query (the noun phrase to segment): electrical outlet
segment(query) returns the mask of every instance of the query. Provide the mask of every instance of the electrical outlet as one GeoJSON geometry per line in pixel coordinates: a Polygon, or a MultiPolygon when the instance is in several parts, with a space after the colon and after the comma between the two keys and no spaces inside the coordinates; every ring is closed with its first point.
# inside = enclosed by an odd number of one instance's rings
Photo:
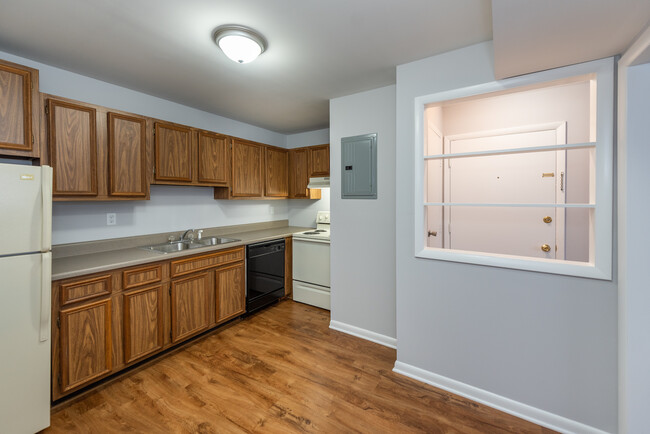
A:
{"type": "Polygon", "coordinates": [[[106,216],[106,224],[107,226],[116,225],[116,213],[107,213],[106,216]]]}

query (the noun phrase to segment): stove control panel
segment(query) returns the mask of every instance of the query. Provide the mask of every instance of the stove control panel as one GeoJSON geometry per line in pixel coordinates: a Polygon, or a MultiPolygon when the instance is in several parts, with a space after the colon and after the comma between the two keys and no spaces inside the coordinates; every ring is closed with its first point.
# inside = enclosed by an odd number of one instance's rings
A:
{"type": "Polygon", "coordinates": [[[317,224],[330,224],[330,212],[328,211],[318,211],[316,220],[317,224]]]}

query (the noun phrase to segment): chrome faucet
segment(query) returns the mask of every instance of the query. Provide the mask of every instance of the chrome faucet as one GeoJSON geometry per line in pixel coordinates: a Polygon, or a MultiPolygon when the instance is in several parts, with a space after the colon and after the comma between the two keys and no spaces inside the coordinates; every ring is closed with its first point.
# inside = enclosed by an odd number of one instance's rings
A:
{"type": "Polygon", "coordinates": [[[191,231],[192,235],[189,239],[192,240],[194,237],[194,229],[188,229],[181,235],[179,241],[182,242],[186,240],[186,237],[191,231]]]}

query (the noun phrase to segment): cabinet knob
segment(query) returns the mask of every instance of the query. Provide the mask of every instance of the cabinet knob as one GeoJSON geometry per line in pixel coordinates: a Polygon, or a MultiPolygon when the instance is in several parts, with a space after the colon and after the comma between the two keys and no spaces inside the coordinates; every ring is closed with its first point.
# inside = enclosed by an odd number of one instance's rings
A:
{"type": "Polygon", "coordinates": [[[551,248],[548,244],[544,244],[541,246],[541,250],[545,252],[550,252],[551,248]]]}

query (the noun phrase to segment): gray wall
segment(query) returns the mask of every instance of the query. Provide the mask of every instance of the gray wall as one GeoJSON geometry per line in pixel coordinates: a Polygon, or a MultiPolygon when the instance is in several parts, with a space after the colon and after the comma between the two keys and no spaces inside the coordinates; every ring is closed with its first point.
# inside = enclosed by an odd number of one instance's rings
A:
{"type": "MultiPolygon", "coordinates": [[[[317,209],[329,209],[328,201],[214,201],[212,188],[198,187],[152,186],[150,201],[77,203],[67,202],[55,202],[53,209],[53,244],[60,244],[182,230],[189,228],[209,227],[288,219],[292,216],[296,224],[308,222],[307,215],[312,212],[314,221],[317,209]],[[106,213],[117,213],[117,226],[106,226],[106,213]],[[303,208],[310,208],[303,213],[303,208]]],[[[201,128],[277,146],[286,147],[288,142],[294,143],[311,142],[304,145],[328,143],[328,130],[321,130],[288,136],[182,105],[20,57],[0,51],[0,58],[39,69],[40,92],[43,92],[201,128]]]]}
{"type": "Polygon", "coordinates": [[[647,221],[650,214],[650,203],[648,199],[650,148],[650,63],[632,67],[627,70],[627,90],[622,99],[627,103],[620,109],[627,114],[621,125],[627,138],[619,151],[620,161],[619,183],[621,214],[619,225],[622,229],[620,233],[621,258],[620,262],[621,288],[620,310],[621,342],[621,422],[622,432],[631,433],[647,432],[650,423],[648,411],[650,407],[650,340],[648,336],[650,329],[650,274],[648,267],[650,236],[647,221]]]}
{"type": "Polygon", "coordinates": [[[330,100],[331,190],[332,233],[331,238],[331,320],[391,338],[396,338],[395,319],[395,143],[395,85],[330,100]],[[377,132],[378,181],[377,200],[341,199],[341,138],[377,132]]]}
{"type": "Polygon", "coordinates": [[[397,150],[396,155],[397,203],[396,232],[398,361],[421,369],[602,430],[617,431],[617,282],[595,280],[414,258],[413,187],[414,97],[494,81],[492,43],[488,42],[399,66],[397,70],[397,150]]]}

